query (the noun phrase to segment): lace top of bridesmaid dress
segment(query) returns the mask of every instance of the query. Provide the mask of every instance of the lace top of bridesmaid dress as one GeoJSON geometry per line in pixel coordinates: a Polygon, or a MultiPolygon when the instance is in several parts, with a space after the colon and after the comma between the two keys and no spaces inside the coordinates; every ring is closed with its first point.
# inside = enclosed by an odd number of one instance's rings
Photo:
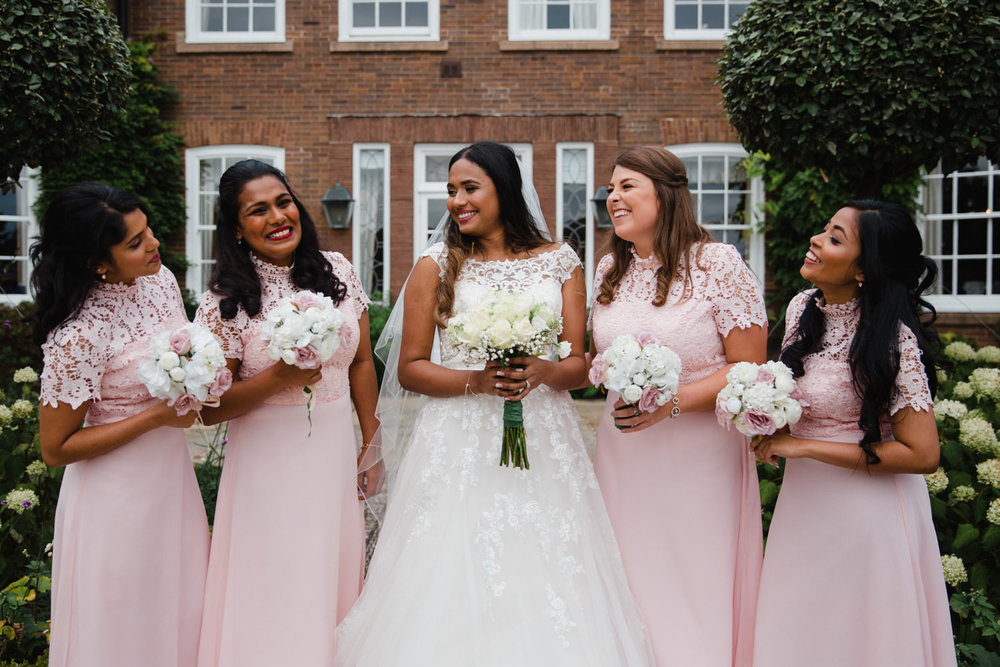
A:
{"type": "MultiPolygon", "coordinates": [[[[562,244],[556,248],[542,253],[534,257],[501,261],[483,261],[467,258],[464,262],[455,282],[455,294],[452,312],[458,313],[482,303],[492,291],[498,290],[529,295],[534,301],[548,303],[557,314],[562,311],[562,285],[580,264],[579,258],[570,246],[562,244]]],[[[476,367],[477,363],[467,358],[465,348],[452,343],[442,335],[441,350],[442,365],[454,368],[476,367]]],[[[447,254],[446,246],[442,241],[427,248],[422,255],[431,257],[440,266],[443,277],[447,254]]]]}
{"type": "MultiPolygon", "coordinates": [[[[275,363],[268,355],[266,345],[261,338],[260,328],[270,310],[282,301],[302,290],[293,284],[291,277],[291,267],[275,266],[250,254],[261,283],[261,308],[257,315],[250,318],[241,306],[233,319],[222,319],[219,310],[220,297],[210,290],[203,293],[195,321],[213,331],[219,338],[227,358],[241,360],[239,379],[248,379],[275,363]]],[[[340,331],[341,345],[329,360],[324,363],[322,379],[312,387],[316,401],[331,401],[345,394],[349,389],[348,369],[354,357],[360,338],[359,319],[370,302],[351,263],[339,252],[323,252],[338,278],[347,285],[347,294],[338,307],[345,316],[340,331]]],[[[270,397],[265,403],[283,405],[305,404],[310,397],[299,387],[286,387],[270,397]]]]}
{"type": "MultiPolygon", "coordinates": [[[[821,301],[820,307],[825,316],[826,326],[820,350],[804,358],[804,375],[796,380],[809,406],[803,412],[801,420],[790,428],[791,434],[802,437],[848,442],[859,442],[863,434],[858,425],[861,409],[861,399],[854,388],[848,360],[851,343],[857,330],[859,319],[858,301],[854,300],[844,304],[827,304],[821,301]]],[[[916,337],[908,327],[901,325],[898,335],[900,355],[900,367],[890,407],[890,415],[907,406],[919,411],[932,409],[932,398],[916,337]]],[[[786,332],[782,347],[787,347],[792,341],[797,323],[812,292],[802,292],[792,299],[786,313],[786,332]]],[[[883,439],[891,437],[891,425],[887,417],[881,421],[883,439]]]]}
{"type": "Polygon", "coordinates": [[[90,291],[77,315],[60,325],[50,333],[42,347],[44,359],[40,396],[41,404],[56,407],[59,401],[76,409],[86,401],[92,401],[85,421],[90,425],[112,423],[147,409],[156,403],[137,375],[138,363],[146,356],[151,337],[163,330],[177,328],[187,324],[181,293],[173,274],[164,266],[156,275],[137,277],[131,285],[120,283],[99,283],[90,291]]]}
{"type": "Polygon", "coordinates": [[[651,303],[656,293],[656,273],[662,264],[654,254],[642,260],[632,248],[632,260],[615,293],[613,301],[606,305],[596,302],[596,296],[604,276],[613,264],[613,255],[604,255],[598,265],[594,282],[595,299],[590,313],[592,334],[598,353],[603,352],[617,336],[627,333],[651,332],[682,359],[681,384],[687,384],[706,377],[727,364],[722,340],[735,328],[745,329],[755,325],[767,327],[767,317],[760,284],[735,247],[720,242],[694,245],[671,284],[666,303],[658,308],[651,303]],[[692,258],[691,285],[685,286],[681,271],[692,258]]]}

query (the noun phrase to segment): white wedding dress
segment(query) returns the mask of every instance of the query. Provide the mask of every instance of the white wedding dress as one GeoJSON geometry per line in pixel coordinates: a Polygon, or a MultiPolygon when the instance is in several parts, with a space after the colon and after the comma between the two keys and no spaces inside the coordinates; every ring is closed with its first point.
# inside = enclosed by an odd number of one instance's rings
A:
{"type": "MultiPolygon", "coordinates": [[[[337,665],[347,667],[440,666],[554,666],[635,667],[653,663],[638,609],[631,595],[598,484],[582,440],[577,413],[568,393],[540,386],[523,400],[529,470],[500,466],[503,399],[473,395],[424,399],[389,497],[384,524],[361,597],[339,627],[337,665]]],[[[526,293],[562,312],[561,288],[579,262],[572,248],[564,245],[533,258],[500,262],[465,261],[455,285],[454,313],[467,309],[497,289],[526,293]]],[[[460,350],[443,343],[441,363],[448,368],[472,369],[460,350]]],[[[434,244],[424,254],[444,264],[443,244],[434,244]]]]}

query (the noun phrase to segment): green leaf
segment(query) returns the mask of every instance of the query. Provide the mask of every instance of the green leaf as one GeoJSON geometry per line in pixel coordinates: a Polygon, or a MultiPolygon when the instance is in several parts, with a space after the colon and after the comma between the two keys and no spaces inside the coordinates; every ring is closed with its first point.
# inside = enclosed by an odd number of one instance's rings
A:
{"type": "Polygon", "coordinates": [[[972,524],[964,523],[957,526],[956,535],[952,543],[952,550],[959,551],[964,547],[975,542],[981,533],[972,524]]]}

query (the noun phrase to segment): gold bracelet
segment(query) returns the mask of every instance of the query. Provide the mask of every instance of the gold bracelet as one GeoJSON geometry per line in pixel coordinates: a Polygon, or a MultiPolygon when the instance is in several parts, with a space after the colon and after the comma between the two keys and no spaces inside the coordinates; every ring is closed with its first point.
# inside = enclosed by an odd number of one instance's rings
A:
{"type": "Polygon", "coordinates": [[[680,415],[681,409],[679,406],[679,399],[675,394],[670,401],[673,405],[670,411],[670,417],[671,419],[675,418],[680,415]]]}

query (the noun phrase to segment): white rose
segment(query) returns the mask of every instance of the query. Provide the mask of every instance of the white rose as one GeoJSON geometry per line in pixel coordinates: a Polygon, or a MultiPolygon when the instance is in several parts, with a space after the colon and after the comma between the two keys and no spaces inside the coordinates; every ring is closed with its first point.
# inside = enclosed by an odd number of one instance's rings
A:
{"type": "Polygon", "coordinates": [[[734,396],[729,398],[726,402],[726,411],[733,415],[739,414],[739,413],[742,408],[742,403],[739,398],[734,396]]]}
{"type": "Polygon", "coordinates": [[[627,375],[622,369],[612,366],[610,366],[606,371],[604,384],[611,389],[619,392],[627,385],[627,375]]]}
{"type": "Polygon", "coordinates": [[[787,396],[794,388],[794,381],[791,375],[786,375],[784,374],[778,375],[776,373],[774,383],[775,389],[782,394],[787,396]]]}
{"type": "Polygon", "coordinates": [[[642,388],[634,384],[630,384],[624,388],[621,394],[623,400],[628,403],[636,403],[642,397],[642,388]]]}
{"type": "Polygon", "coordinates": [[[513,334],[518,343],[526,343],[532,339],[535,335],[536,331],[530,320],[526,317],[516,322],[513,328],[513,334]]]}
{"type": "Polygon", "coordinates": [[[560,341],[557,347],[557,352],[559,359],[565,359],[571,354],[572,350],[572,346],[571,342],[567,341],[560,341]]]}
{"type": "Polygon", "coordinates": [[[159,364],[162,369],[169,372],[173,369],[178,367],[180,363],[180,359],[178,355],[172,351],[168,350],[161,355],[159,359],[159,364]]]}
{"type": "Polygon", "coordinates": [[[509,346],[513,340],[513,331],[510,323],[506,320],[499,320],[492,325],[486,332],[487,339],[495,347],[503,349],[509,346]]]}
{"type": "Polygon", "coordinates": [[[169,375],[172,380],[176,382],[183,382],[186,376],[185,369],[179,366],[175,366],[168,371],[169,375]]]}
{"type": "Polygon", "coordinates": [[[798,401],[792,399],[788,399],[784,407],[787,418],[787,424],[795,424],[800,420],[802,412],[802,408],[798,401]]]}
{"type": "Polygon", "coordinates": [[[294,349],[285,349],[280,352],[279,358],[285,363],[289,365],[294,365],[296,361],[296,354],[294,349]]]}
{"type": "Polygon", "coordinates": [[[631,383],[640,387],[644,387],[648,382],[648,378],[643,372],[639,372],[632,375],[631,379],[631,383]]]}

